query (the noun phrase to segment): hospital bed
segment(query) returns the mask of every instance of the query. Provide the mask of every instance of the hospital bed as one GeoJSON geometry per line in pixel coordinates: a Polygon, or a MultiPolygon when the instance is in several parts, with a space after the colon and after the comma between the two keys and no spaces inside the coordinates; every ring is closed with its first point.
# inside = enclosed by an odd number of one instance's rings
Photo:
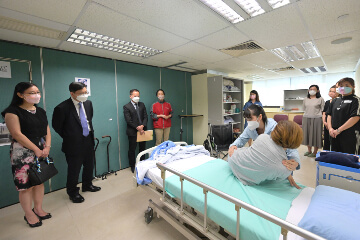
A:
{"type": "MultiPolygon", "coordinates": [[[[165,165],[157,163],[158,168],[153,168],[148,171],[147,176],[153,183],[146,185],[139,185],[160,201],[156,202],[150,199],[148,208],[145,214],[145,222],[150,223],[155,212],[157,216],[163,218],[189,239],[199,239],[199,234],[209,239],[325,239],[313,233],[299,227],[297,225],[303,217],[309,205],[315,189],[304,187],[294,200],[288,196],[282,200],[282,196],[286,196],[288,191],[299,191],[289,185],[287,181],[277,184],[266,186],[262,188],[252,187],[242,192],[244,189],[232,189],[227,187],[236,185],[236,178],[227,171],[228,166],[225,161],[206,156],[198,156],[169,163],[165,165]],[[291,205],[286,214],[277,212],[281,205],[291,205]],[[247,196],[242,201],[238,194],[247,196]],[[266,204],[257,204],[262,198],[266,204]],[[196,230],[197,235],[186,226],[196,230]],[[281,203],[276,207],[270,206],[277,203],[281,203]],[[207,174],[199,174],[199,172],[207,172],[207,174]],[[289,187],[281,192],[285,186],[289,187]],[[282,215],[281,218],[275,215],[282,215]],[[261,194],[261,198],[256,194],[261,194]]],[[[156,148],[154,147],[140,153],[137,157],[136,165],[144,154],[149,154],[156,148]]],[[[188,145],[184,142],[177,142],[176,145],[188,145]]],[[[136,184],[136,175],[133,176],[136,184]]]]}

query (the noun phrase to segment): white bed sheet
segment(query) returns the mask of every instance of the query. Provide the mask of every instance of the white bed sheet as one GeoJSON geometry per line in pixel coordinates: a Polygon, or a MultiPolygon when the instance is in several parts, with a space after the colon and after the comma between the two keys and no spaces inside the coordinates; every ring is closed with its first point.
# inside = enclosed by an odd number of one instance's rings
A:
{"type": "MultiPolygon", "coordinates": [[[[292,205],[289,210],[286,220],[287,221],[295,225],[297,225],[303,217],[310,203],[313,194],[315,190],[315,188],[305,187],[297,197],[293,200],[292,205]]],[[[188,170],[201,165],[207,162],[216,159],[208,156],[196,156],[191,158],[175,161],[165,165],[169,167],[181,172],[188,170]]],[[[163,181],[161,177],[161,172],[159,168],[152,168],[147,172],[146,177],[150,178],[157,186],[162,188],[163,184],[163,181]]],[[[288,240],[303,240],[303,238],[289,231],[288,236],[288,240]]],[[[166,178],[175,174],[167,171],[166,174],[166,178]]],[[[278,239],[282,239],[282,235],[280,235],[278,239]]]]}

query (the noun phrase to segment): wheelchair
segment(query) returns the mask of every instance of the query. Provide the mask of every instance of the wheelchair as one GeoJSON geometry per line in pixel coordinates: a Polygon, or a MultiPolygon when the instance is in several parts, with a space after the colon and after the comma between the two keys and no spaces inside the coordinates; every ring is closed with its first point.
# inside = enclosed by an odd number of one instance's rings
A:
{"type": "Polygon", "coordinates": [[[216,125],[212,125],[208,122],[208,134],[203,144],[205,149],[209,151],[210,152],[210,156],[218,158],[222,155],[222,159],[224,159],[228,154],[227,152],[229,148],[230,144],[232,144],[233,140],[233,133],[232,124],[216,125]]]}

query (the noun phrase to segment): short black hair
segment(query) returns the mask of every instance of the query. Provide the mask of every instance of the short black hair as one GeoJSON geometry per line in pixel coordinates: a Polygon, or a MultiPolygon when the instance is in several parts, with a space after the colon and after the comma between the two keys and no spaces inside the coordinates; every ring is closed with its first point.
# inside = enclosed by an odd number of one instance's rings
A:
{"type": "Polygon", "coordinates": [[[132,89],[130,90],[130,94],[131,96],[133,92],[136,91],[140,93],[141,92],[137,89],[132,89]]]}
{"type": "Polygon", "coordinates": [[[73,82],[71,83],[70,83],[69,87],[69,91],[75,93],[76,91],[81,90],[85,87],[87,86],[84,83],[80,82],[73,82]]]}
{"type": "Polygon", "coordinates": [[[251,118],[253,116],[259,117],[260,114],[262,114],[262,120],[265,125],[267,124],[267,117],[265,112],[263,108],[260,106],[256,104],[251,104],[244,112],[244,118],[251,118]]]}
{"type": "MultiPolygon", "coordinates": [[[[320,92],[319,87],[318,85],[311,85],[309,88],[309,89],[313,87],[316,87],[318,91],[316,94],[316,98],[320,98],[321,96],[320,92]]],[[[310,98],[310,95],[308,91],[307,97],[310,98]]]]}
{"type": "Polygon", "coordinates": [[[162,91],[165,96],[165,93],[163,89],[158,89],[156,93],[156,97],[157,96],[159,91],[162,91]]]}

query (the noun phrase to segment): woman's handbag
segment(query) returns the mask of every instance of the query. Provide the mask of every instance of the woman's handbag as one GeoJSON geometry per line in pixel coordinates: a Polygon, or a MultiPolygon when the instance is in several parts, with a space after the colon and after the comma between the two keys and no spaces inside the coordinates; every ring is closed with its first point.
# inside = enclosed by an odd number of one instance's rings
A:
{"type": "Polygon", "coordinates": [[[35,163],[28,171],[29,180],[32,186],[40,185],[41,184],[45,182],[57,174],[58,172],[54,165],[53,160],[53,159],[49,157],[43,158],[38,159],[36,156],[35,163]]]}

